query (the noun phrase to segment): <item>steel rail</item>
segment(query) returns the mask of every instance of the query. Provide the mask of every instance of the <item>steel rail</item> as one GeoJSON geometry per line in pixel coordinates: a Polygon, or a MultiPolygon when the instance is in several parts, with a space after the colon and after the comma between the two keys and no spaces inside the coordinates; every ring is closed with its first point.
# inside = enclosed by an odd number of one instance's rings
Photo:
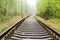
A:
{"type": "Polygon", "coordinates": [[[46,24],[42,22],[41,21],[36,19],[37,20],[40,25],[41,23],[41,27],[42,25],[49,33],[50,34],[52,35],[54,40],[60,40],[60,33],[58,32],[57,31],[46,24]]]}
{"type": "Polygon", "coordinates": [[[0,34],[0,40],[5,40],[9,38],[10,36],[11,38],[11,36],[15,31],[15,29],[16,31],[19,26],[19,24],[20,26],[22,22],[28,17],[30,16],[28,16],[20,20],[8,28],[0,34]]]}

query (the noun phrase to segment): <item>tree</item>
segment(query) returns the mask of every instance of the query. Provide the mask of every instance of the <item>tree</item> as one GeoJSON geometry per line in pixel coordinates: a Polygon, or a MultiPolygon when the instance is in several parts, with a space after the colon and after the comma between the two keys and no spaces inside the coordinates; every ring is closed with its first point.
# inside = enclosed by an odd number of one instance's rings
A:
{"type": "Polygon", "coordinates": [[[44,18],[47,19],[45,18],[50,19],[51,17],[54,18],[60,18],[60,0],[39,0],[37,6],[37,10],[41,13],[37,14],[44,18]]]}

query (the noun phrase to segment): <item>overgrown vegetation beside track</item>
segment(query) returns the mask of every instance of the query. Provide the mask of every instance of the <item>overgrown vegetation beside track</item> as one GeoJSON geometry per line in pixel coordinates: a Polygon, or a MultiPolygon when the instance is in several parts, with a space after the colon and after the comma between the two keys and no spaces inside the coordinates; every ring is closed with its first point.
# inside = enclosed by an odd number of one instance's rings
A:
{"type": "MultiPolygon", "coordinates": [[[[40,20],[44,19],[47,23],[48,24],[57,30],[60,31],[60,0],[39,0],[37,4],[37,8],[38,12],[37,10],[37,16],[39,16],[43,19],[40,20]]],[[[40,19],[40,18],[39,17],[39,19],[40,19]]]]}
{"type": "Polygon", "coordinates": [[[37,6],[38,12],[37,16],[38,15],[47,20],[51,18],[53,19],[54,18],[58,18],[59,20],[60,16],[60,0],[39,0],[37,6]]]}
{"type": "Polygon", "coordinates": [[[40,21],[47,25],[53,29],[60,33],[60,21],[59,23],[60,20],[59,19],[55,19],[45,20],[42,18],[38,16],[35,17],[35,18],[40,21]]]}
{"type": "Polygon", "coordinates": [[[9,27],[14,24],[14,23],[28,16],[29,15],[24,14],[23,18],[22,18],[20,14],[20,16],[16,16],[12,17],[8,20],[4,21],[5,22],[0,23],[0,32],[5,29],[9,27]]]}
{"type": "Polygon", "coordinates": [[[22,5],[21,4],[21,0],[0,0],[0,31],[4,29],[5,29],[10,26],[16,21],[22,19],[21,17],[23,16],[27,16],[26,13],[27,15],[26,10],[23,9],[26,8],[25,6],[26,6],[26,3],[24,2],[25,5],[22,5]],[[23,6],[25,8],[22,9],[23,6]],[[22,12],[23,12],[23,13],[22,14],[22,12]]]}

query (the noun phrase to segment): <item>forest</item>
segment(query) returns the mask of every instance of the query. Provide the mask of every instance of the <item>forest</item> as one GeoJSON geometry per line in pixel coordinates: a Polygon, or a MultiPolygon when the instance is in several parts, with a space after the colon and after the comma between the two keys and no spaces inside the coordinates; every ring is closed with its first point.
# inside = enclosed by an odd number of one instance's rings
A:
{"type": "Polygon", "coordinates": [[[46,20],[47,24],[48,24],[54,28],[60,31],[59,29],[60,27],[60,0],[38,0],[37,7],[37,16],[39,16],[45,20],[46,20]]]}
{"type": "Polygon", "coordinates": [[[40,14],[42,15],[38,15],[44,18],[45,19],[56,18],[60,18],[60,0],[39,0],[38,3],[37,7],[38,11],[38,14],[36,15],[40,14]]]}
{"type": "MultiPolygon", "coordinates": [[[[17,19],[22,18],[22,16],[24,16],[25,15],[26,16],[28,10],[27,10],[27,6],[29,7],[29,5],[26,4],[26,0],[23,1],[23,0],[0,0],[0,30],[4,29],[6,27],[10,26],[11,25],[14,23],[14,21],[16,21],[17,19]],[[4,25],[1,25],[1,24],[4,24],[4,25]],[[12,22],[11,19],[13,20],[12,22]],[[7,22],[6,21],[7,21],[7,22]]],[[[38,0],[36,7],[37,6],[37,13],[36,14],[38,16],[44,19],[44,20],[46,20],[47,22],[49,22],[50,25],[50,22],[51,22],[51,24],[53,24],[54,28],[57,28],[57,29],[60,28],[59,26],[60,26],[60,0],[38,0]],[[56,25],[54,26],[54,25],[56,25]],[[56,26],[56,27],[55,27],[56,26]]]]}
{"type": "Polygon", "coordinates": [[[6,19],[8,19],[12,17],[12,16],[19,15],[21,13],[16,10],[18,10],[16,4],[17,6],[17,1],[15,0],[0,0],[0,20],[1,22],[5,20],[6,19]]]}
{"type": "Polygon", "coordinates": [[[19,19],[22,18],[22,16],[26,15],[26,10],[25,9],[26,9],[26,1],[22,1],[22,0],[0,0],[0,32],[3,29],[7,28],[8,27],[15,23],[14,22],[19,19]],[[22,10],[23,10],[23,11],[22,10]],[[23,13],[22,13],[23,12],[23,13]],[[12,20],[11,20],[12,19],[12,20]]]}

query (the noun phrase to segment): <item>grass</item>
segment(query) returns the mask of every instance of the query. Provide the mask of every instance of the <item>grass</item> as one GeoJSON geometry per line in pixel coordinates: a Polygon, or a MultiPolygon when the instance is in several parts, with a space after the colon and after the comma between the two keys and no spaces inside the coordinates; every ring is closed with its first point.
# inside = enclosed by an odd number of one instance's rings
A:
{"type": "Polygon", "coordinates": [[[48,25],[52,28],[59,32],[60,34],[60,19],[52,18],[54,19],[45,20],[42,18],[38,16],[36,16],[37,19],[48,25]]]}
{"type": "MultiPolygon", "coordinates": [[[[2,24],[1,26],[0,24],[0,31],[2,31],[2,30],[7,28],[12,25],[17,21],[22,19],[22,17],[20,16],[13,16],[15,17],[11,17],[7,22],[2,24]]],[[[23,18],[27,16],[29,15],[24,15],[23,18]]]]}
{"type": "Polygon", "coordinates": [[[13,24],[13,22],[7,22],[9,23],[5,23],[5,24],[0,26],[0,32],[3,28],[4,29],[13,24]]]}
{"type": "Polygon", "coordinates": [[[21,17],[17,16],[13,16],[15,17],[9,18],[11,19],[1,25],[0,26],[0,31],[1,31],[6,28],[10,26],[15,23],[18,19],[21,19],[21,17]]]}
{"type": "Polygon", "coordinates": [[[60,19],[50,19],[46,21],[49,23],[50,23],[50,25],[58,31],[60,32],[60,19]]]}
{"type": "Polygon", "coordinates": [[[8,18],[8,20],[12,17],[10,16],[0,16],[0,23],[1,23],[7,20],[8,18]]]}

